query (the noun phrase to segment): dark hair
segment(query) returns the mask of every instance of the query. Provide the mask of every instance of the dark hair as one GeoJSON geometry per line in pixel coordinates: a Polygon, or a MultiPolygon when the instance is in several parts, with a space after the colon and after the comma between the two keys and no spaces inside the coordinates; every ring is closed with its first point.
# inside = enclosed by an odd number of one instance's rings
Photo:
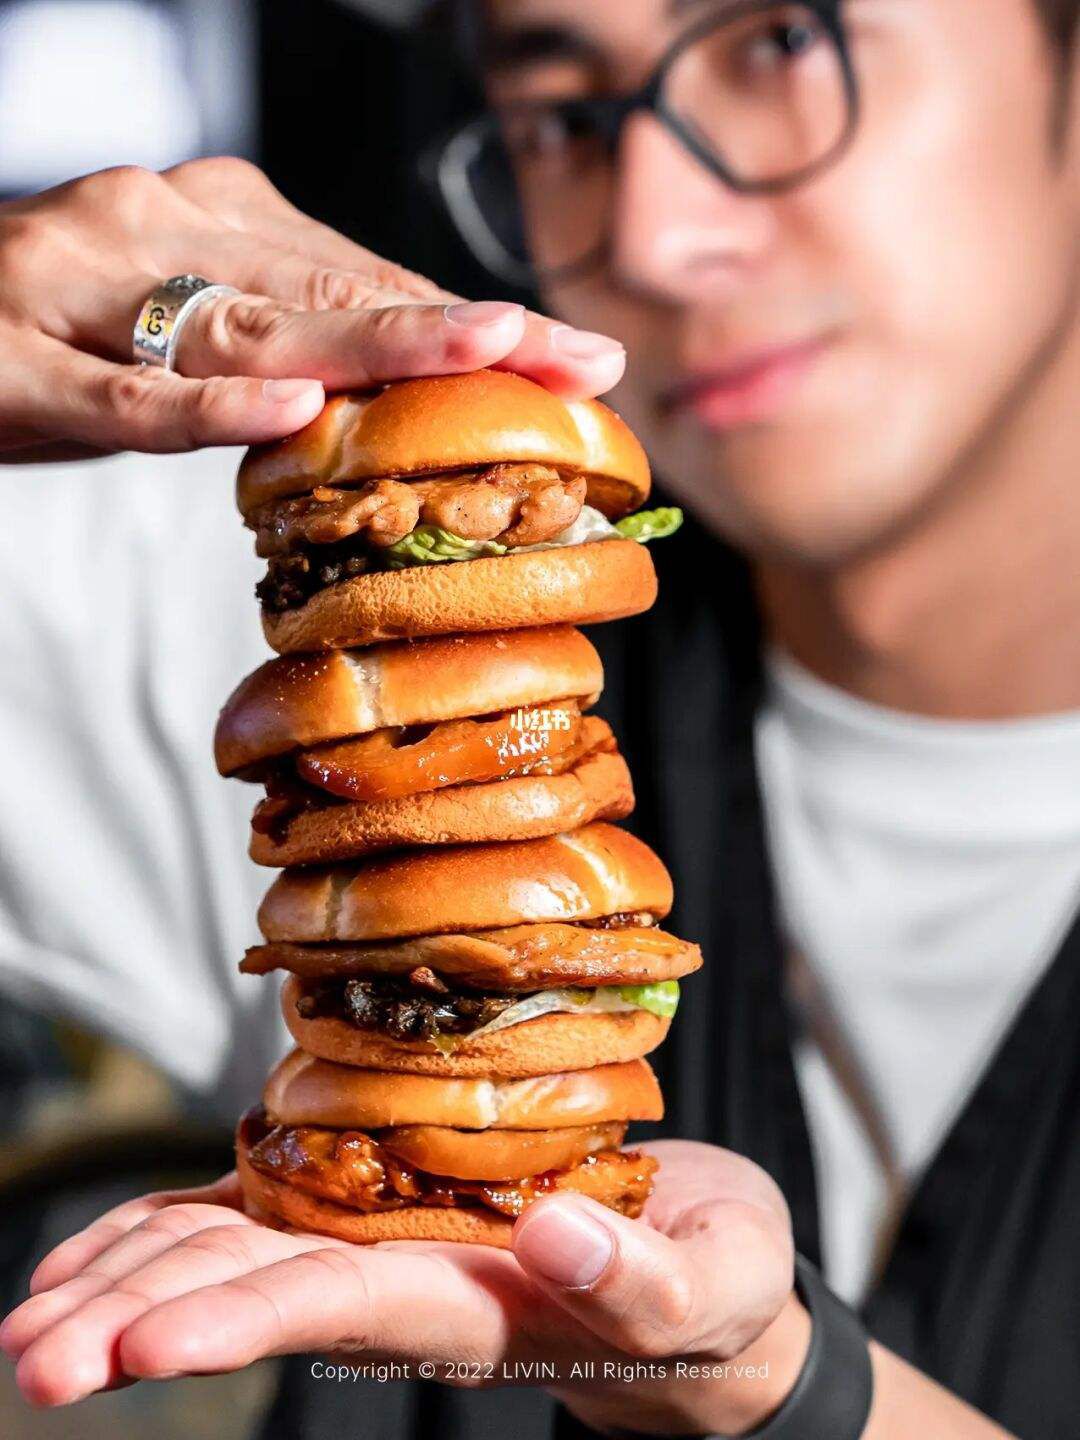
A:
{"type": "Polygon", "coordinates": [[[1036,7],[1047,28],[1053,42],[1066,52],[1070,50],[1075,37],[1080,16],[1080,0],[1036,0],[1036,7]]]}

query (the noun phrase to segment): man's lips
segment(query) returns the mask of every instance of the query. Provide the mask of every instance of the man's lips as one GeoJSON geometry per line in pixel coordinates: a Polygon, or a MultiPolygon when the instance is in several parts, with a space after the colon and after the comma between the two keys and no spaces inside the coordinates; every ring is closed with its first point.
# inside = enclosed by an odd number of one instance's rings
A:
{"type": "Polygon", "coordinates": [[[699,371],[670,389],[661,400],[665,414],[691,413],[710,429],[729,430],[769,419],[791,394],[829,344],[829,337],[818,336],[812,339],[745,353],[722,367],[699,371]]]}

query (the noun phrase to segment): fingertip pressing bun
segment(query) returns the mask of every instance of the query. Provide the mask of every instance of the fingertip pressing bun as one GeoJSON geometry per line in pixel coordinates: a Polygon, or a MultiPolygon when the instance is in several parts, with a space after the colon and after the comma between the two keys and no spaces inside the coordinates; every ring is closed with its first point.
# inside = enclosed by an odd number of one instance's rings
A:
{"type": "Polygon", "coordinates": [[[479,634],[442,636],[380,645],[356,654],[347,651],[284,657],[269,661],[242,681],[222,709],[215,735],[215,755],[219,771],[225,776],[289,752],[387,727],[434,723],[574,698],[589,704],[602,691],[603,671],[597,651],[584,635],[566,625],[479,634]]]}
{"type": "Polygon", "coordinates": [[[509,1248],[514,1221],[479,1207],[408,1206],[386,1212],[365,1214],[300,1190],[253,1170],[243,1145],[237,1145],[237,1170],[249,1215],[274,1227],[295,1232],[327,1235],[355,1244],[371,1244],[394,1240],[453,1241],[509,1248]]]}
{"type": "Polygon", "coordinates": [[[267,643],[281,654],[364,647],[379,642],[402,638],[552,625],[601,623],[647,611],[657,598],[657,578],[647,547],[629,539],[613,538],[535,551],[519,551],[500,556],[364,574],[318,591],[300,607],[275,614],[263,611],[262,622],[267,643]]]}
{"type": "Polygon", "coordinates": [[[285,871],[272,885],[259,908],[258,921],[266,941],[319,942],[337,940],[373,940],[515,925],[525,922],[571,922],[642,910],[660,919],[669,912],[673,899],[671,878],[659,858],[644,843],[622,828],[597,821],[572,833],[500,844],[466,845],[406,852],[344,868],[285,871]]]}
{"type": "Polygon", "coordinates": [[[306,493],[318,485],[346,486],[374,478],[403,477],[503,463],[536,462],[587,476],[588,503],[610,516],[620,516],[641,503],[650,492],[649,462],[638,440],[615,413],[596,399],[568,403],[529,379],[508,372],[485,370],[465,374],[419,378],[394,383],[373,394],[340,394],[329,399],[319,416],[294,435],[250,449],[241,464],[237,482],[237,504],[244,515],[270,500],[306,493]]]}
{"type": "Polygon", "coordinates": [[[664,1040],[671,1021],[643,1009],[588,1014],[552,1013],[476,1037],[453,1037],[452,1046],[444,1051],[425,1041],[399,1041],[372,1029],[362,1029],[333,1016],[304,1019],[296,1008],[304,986],[292,975],[282,985],[281,1002],[283,1018],[296,1044],[311,1055],[340,1064],[375,1070],[408,1072],[416,1075],[465,1078],[498,1076],[516,1078],[554,1074],[641,1059],[664,1040]]]}
{"type": "Polygon", "coordinates": [[[642,1059],[587,1069],[512,1079],[507,1077],[432,1077],[410,1072],[373,1070],[329,1062],[298,1049],[287,1055],[269,1075],[262,1096],[267,1112],[275,1123],[368,1131],[403,1125],[438,1125],[473,1130],[496,1129],[529,1130],[633,1120],[657,1120],[663,1117],[663,1102],[652,1068],[642,1059]]]}
{"type": "Polygon", "coordinates": [[[486,783],[460,785],[400,798],[362,803],[328,804],[295,814],[282,836],[252,830],[249,855],[258,864],[277,867],[335,863],[403,847],[514,841],[553,835],[594,821],[624,819],[633,809],[633,792],[629,769],[618,752],[587,755],[561,775],[520,777],[486,783]]]}

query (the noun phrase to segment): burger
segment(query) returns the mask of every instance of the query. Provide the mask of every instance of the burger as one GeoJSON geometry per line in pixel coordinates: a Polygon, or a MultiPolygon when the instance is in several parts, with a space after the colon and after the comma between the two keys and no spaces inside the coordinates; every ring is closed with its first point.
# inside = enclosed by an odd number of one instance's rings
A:
{"type": "Polygon", "coordinates": [[[248,950],[241,967],[245,973],[287,972],[282,998],[285,1023],[301,1048],[321,1058],[371,1068],[444,1076],[530,1076],[637,1058],[661,1043],[678,1000],[678,978],[700,967],[700,950],[659,927],[673,900],[670,876],[650,848],[625,830],[599,821],[568,834],[530,841],[411,850],[351,866],[286,870],[270,887],[257,916],[265,943],[248,950]]]}
{"type": "Polygon", "coordinates": [[[660,1095],[644,1056],[663,1040],[678,1002],[679,980],[702,963],[699,949],[659,928],[673,901],[670,877],[649,847],[616,826],[597,822],[570,833],[536,840],[413,850],[348,867],[289,869],[275,881],[258,912],[265,943],[248,951],[241,969],[251,974],[285,971],[282,1014],[299,1048],[270,1079],[260,1111],[248,1113],[238,1131],[239,1172],[263,1219],[356,1239],[473,1237],[505,1245],[512,1220],[531,1199],[552,1189],[576,1189],[628,1215],[640,1214],[653,1166],[648,1157],[618,1150],[629,1121],[661,1118],[660,1095]]]}
{"type": "Polygon", "coordinates": [[[617,416],[598,401],[567,403],[520,375],[492,371],[398,382],[375,394],[334,396],[315,420],[291,438],[251,449],[239,468],[237,502],[268,568],[257,588],[267,640],[281,654],[353,648],[395,638],[610,620],[649,608],[656,595],[655,571],[641,543],[671,533],[682,517],[672,509],[633,513],[649,495],[649,465],[639,442],[617,416]]]}
{"type": "Polygon", "coordinates": [[[273,1226],[328,1234],[359,1244],[391,1239],[465,1240],[507,1247],[513,1222],[531,1201],[544,1195],[574,1190],[632,1217],[640,1214],[657,1164],[650,1156],[618,1149],[630,1119],[653,1120],[662,1116],[661,1091],[645,1059],[529,1079],[453,1079],[351,1068],[320,1060],[296,1049],[275,1069],[266,1085],[263,1105],[242,1117],[237,1134],[238,1169],[250,1212],[273,1226]]]}
{"type": "Polygon", "coordinates": [[[220,773],[263,787],[252,818],[250,856],[260,864],[283,867],[258,910],[262,939],[240,966],[250,976],[282,975],[281,1010],[295,1045],[236,1130],[237,1166],[249,1212],[271,1225],[364,1243],[395,1239],[463,1240],[507,1246],[515,1218],[540,1195],[575,1190],[631,1217],[642,1214],[657,1162],[621,1146],[629,1123],[662,1118],[662,1096],[646,1057],[664,1039],[678,1003],[680,980],[702,964],[699,949],[662,928],[673,902],[670,875],[647,845],[616,824],[633,810],[633,783],[609,726],[591,711],[604,685],[599,656],[578,625],[642,612],[656,597],[655,571],[643,543],[677,529],[679,511],[639,509],[650,493],[648,461],[629,429],[600,402],[566,403],[521,376],[485,371],[390,384],[373,393],[332,396],[317,420],[293,437],[249,451],[238,476],[238,503],[268,569],[257,587],[266,637],[277,654],[240,684],[222,710],[214,745],[220,773]]]}
{"type": "Polygon", "coordinates": [[[405,846],[527,839],[571,830],[596,819],[622,819],[633,809],[632,781],[607,723],[584,712],[595,702],[604,682],[598,655],[584,635],[568,627],[552,627],[386,643],[360,651],[282,657],[268,662],[241,684],[222,711],[216,734],[216,757],[220,773],[259,782],[266,790],[253,815],[250,852],[257,864],[294,866],[347,860],[405,846]]]}

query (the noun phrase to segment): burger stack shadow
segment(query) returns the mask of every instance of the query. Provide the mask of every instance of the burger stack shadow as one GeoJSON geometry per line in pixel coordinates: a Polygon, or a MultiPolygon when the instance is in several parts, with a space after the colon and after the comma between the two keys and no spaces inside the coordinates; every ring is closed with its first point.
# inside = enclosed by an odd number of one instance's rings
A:
{"type": "Polygon", "coordinates": [[[237,1131],[237,1164],[249,1212],[271,1224],[365,1243],[405,1237],[508,1245],[513,1221],[539,1195],[578,1191],[630,1217],[642,1213],[657,1162],[620,1147],[629,1121],[660,1119],[663,1099],[646,1055],[663,1040],[678,1002],[678,980],[701,965],[699,949],[660,928],[673,902],[670,877],[651,849],[615,823],[633,810],[631,779],[609,726],[588,712],[603,687],[600,658],[577,626],[645,611],[656,597],[655,573],[645,543],[677,528],[678,511],[639,511],[650,490],[647,457],[623,421],[597,401],[566,403],[520,376],[490,372],[398,382],[374,394],[336,396],[302,433],[248,453],[238,476],[238,504],[269,567],[258,588],[272,659],[240,684],[222,711],[215,742],[220,772],[266,787],[252,817],[251,858],[282,869],[258,911],[264,943],[249,950],[240,968],[255,977],[283,971],[282,1012],[297,1046],[276,1068],[237,1131]]]}

